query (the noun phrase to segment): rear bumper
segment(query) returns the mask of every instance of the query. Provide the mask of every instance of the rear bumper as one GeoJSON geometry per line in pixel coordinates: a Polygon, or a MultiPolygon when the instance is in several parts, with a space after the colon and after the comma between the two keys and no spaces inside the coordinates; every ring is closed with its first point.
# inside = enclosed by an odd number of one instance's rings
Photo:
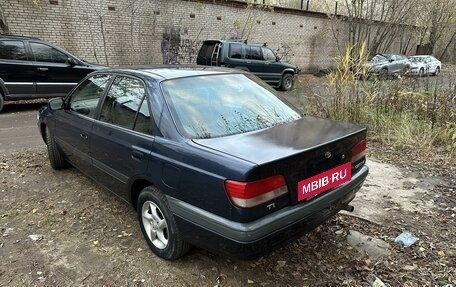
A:
{"type": "Polygon", "coordinates": [[[351,181],[328,192],[323,194],[307,203],[298,204],[284,208],[276,212],[252,222],[244,223],[234,222],[205,211],[174,198],[168,197],[171,209],[175,215],[180,230],[186,240],[195,245],[218,253],[222,253],[246,259],[258,257],[296,239],[315,228],[338,212],[352,200],[362,185],[368,173],[368,167],[364,166],[353,176],[351,181]]]}

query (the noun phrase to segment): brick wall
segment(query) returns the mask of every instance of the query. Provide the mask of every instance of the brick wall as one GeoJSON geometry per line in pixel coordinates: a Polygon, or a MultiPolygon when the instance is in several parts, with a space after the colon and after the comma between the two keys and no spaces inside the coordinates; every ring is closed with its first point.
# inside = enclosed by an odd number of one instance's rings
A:
{"type": "MultiPolygon", "coordinates": [[[[265,42],[287,60],[305,70],[312,70],[330,67],[338,51],[331,29],[331,23],[323,14],[301,13],[290,11],[259,9],[247,9],[240,4],[224,5],[212,4],[212,1],[202,2],[175,0],[111,0],[107,1],[77,0],[41,0],[41,7],[33,6],[32,1],[16,0],[8,0],[6,4],[2,4],[12,34],[34,36],[53,43],[85,60],[113,66],[135,64],[159,64],[164,62],[195,63],[196,55],[203,39],[226,39],[233,35],[235,31],[251,42],[265,42]]],[[[338,27],[340,35],[347,35],[346,26],[338,27]]]]}

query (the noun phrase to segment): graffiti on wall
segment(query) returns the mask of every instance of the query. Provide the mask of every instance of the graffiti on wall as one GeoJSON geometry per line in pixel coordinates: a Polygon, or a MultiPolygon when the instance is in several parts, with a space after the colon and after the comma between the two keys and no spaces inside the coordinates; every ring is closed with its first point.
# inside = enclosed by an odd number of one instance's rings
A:
{"type": "Polygon", "coordinates": [[[285,43],[281,43],[279,47],[276,52],[277,55],[281,61],[287,62],[291,62],[294,56],[294,54],[293,50],[289,44],[285,43]]]}
{"type": "Polygon", "coordinates": [[[239,35],[240,37],[238,29],[235,27],[233,28],[229,31],[229,39],[234,40],[239,39],[239,35]]]}
{"type": "Polygon", "coordinates": [[[161,49],[163,64],[185,64],[194,63],[196,59],[199,49],[202,44],[202,40],[198,39],[202,31],[202,28],[195,40],[188,37],[188,29],[184,29],[171,27],[167,27],[163,33],[161,44],[161,49]]]}

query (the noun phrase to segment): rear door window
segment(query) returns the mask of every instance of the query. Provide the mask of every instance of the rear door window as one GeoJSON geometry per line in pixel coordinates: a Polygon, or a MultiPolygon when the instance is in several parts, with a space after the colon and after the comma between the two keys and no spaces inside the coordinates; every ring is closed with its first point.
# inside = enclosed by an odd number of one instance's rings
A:
{"type": "Polygon", "coordinates": [[[114,80],[104,100],[100,116],[100,120],[114,125],[147,134],[151,134],[151,127],[150,114],[146,98],[145,88],[142,81],[138,79],[124,76],[117,76],[114,80]]]}
{"type": "Polygon", "coordinates": [[[27,60],[27,58],[25,48],[23,41],[15,40],[0,40],[0,59],[15,60],[27,60]]]}
{"type": "Polygon", "coordinates": [[[229,53],[229,57],[231,58],[235,58],[239,59],[242,58],[242,45],[238,43],[232,43],[230,44],[229,53]]]}
{"type": "Polygon", "coordinates": [[[261,47],[259,46],[246,46],[246,57],[247,59],[258,60],[263,60],[261,51],[261,47]]]}

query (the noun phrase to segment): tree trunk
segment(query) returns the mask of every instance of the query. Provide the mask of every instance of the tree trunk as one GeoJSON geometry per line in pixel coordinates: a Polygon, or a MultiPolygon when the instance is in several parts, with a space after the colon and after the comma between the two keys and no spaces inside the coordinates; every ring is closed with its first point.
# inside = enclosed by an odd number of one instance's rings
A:
{"type": "Polygon", "coordinates": [[[107,48],[105,35],[104,26],[104,21],[102,17],[103,16],[99,16],[100,25],[102,37],[104,52],[105,57],[106,65],[109,66],[109,62],[107,52],[107,48]]]}
{"type": "Polygon", "coordinates": [[[452,36],[450,40],[447,44],[444,50],[441,54],[439,58],[441,60],[442,60],[448,49],[451,44],[455,38],[456,36],[456,31],[455,31],[452,36]]]}

